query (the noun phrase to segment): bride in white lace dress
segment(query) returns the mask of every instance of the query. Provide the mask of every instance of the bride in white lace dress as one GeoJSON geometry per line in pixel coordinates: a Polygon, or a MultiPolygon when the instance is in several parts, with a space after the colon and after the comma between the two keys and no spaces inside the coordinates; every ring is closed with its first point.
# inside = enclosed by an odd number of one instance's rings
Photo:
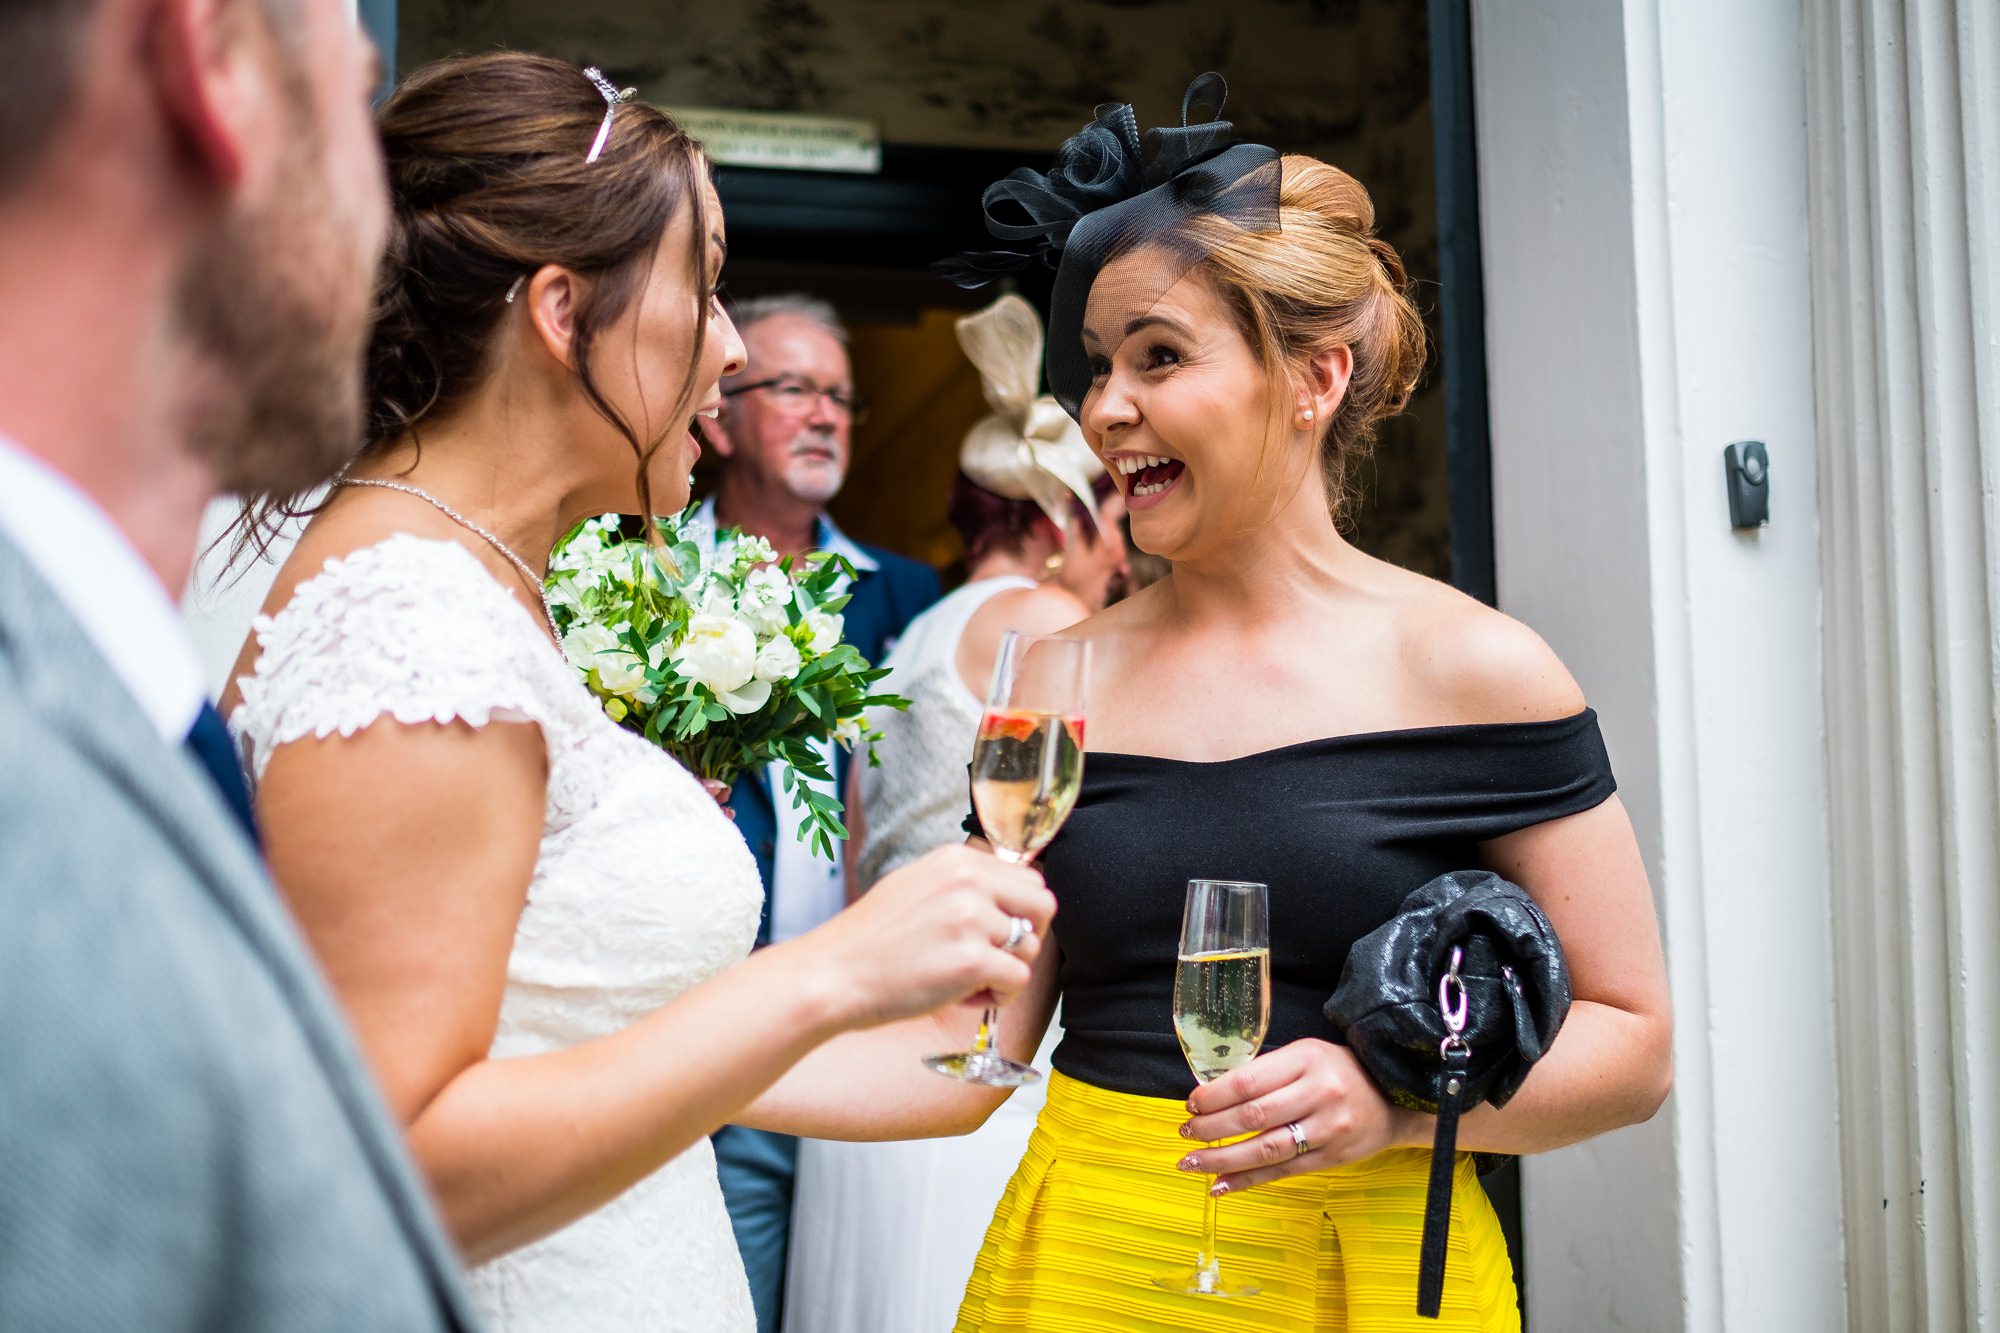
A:
{"type": "MultiPolygon", "coordinates": [[[[751,856],[722,809],[686,769],[604,716],[552,638],[536,575],[558,534],[587,514],[678,509],[697,447],[687,427],[742,362],[742,343],[711,292],[722,249],[720,211],[697,150],[665,116],[558,62],[509,53],[449,62],[414,74],[381,113],[397,216],[369,360],[372,441],[288,558],[240,661],[230,720],[253,775],[270,865],[338,990],[472,1270],[471,1285],[490,1328],[506,1333],[748,1333],[755,1321],[706,1139],[827,1037],[1022,984],[1053,904],[1035,877],[967,851],[925,859],[822,929],[749,957],[762,894],[751,856]]],[[[865,1074],[839,1066],[763,1125],[805,1134],[866,1131],[865,1074]]]]}

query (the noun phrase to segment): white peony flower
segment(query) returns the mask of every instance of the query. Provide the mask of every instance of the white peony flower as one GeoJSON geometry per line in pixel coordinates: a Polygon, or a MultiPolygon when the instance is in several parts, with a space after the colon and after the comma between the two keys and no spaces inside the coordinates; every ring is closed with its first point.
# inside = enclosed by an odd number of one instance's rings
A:
{"type": "Polygon", "coordinates": [[[707,687],[719,697],[739,689],[752,680],[757,653],[755,636],[747,625],[735,617],[705,613],[691,617],[686,637],[673,653],[672,660],[680,673],[707,687]]]}
{"type": "Polygon", "coordinates": [[[562,645],[566,656],[577,669],[585,672],[601,665],[597,654],[620,647],[616,637],[606,626],[586,621],[575,626],[563,637],[562,645]]]}
{"type": "Polygon", "coordinates": [[[780,634],[771,638],[758,653],[754,666],[755,678],[767,683],[793,679],[801,668],[802,659],[797,647],[789,637],[780,634]]]}
{"type": "Polygon", "coordinates": [[[840,643],[844,628],[844,620],[842,616],[815,610],[806,614],[804,623],[811,635],[809,647],[812,654],[821,655],[830,651],[840,643]]]}
{"type": "Polygon", "coordinates": [[[748,714],[761,709],[769,700],[772,688],[769,682],[753,679],[737,689],[718,693],[718,700],[731,711],[738,714],[748,714]]]}

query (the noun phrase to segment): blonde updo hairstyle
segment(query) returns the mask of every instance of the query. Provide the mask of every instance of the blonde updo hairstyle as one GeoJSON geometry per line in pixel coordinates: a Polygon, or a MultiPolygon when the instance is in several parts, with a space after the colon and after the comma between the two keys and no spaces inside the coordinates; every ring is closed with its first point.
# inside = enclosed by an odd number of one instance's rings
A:
{"type": "Polygon", "coordinates": [[[1304,387],[1297,368],[1312,358],[1345,346],[1352,357],[1352,374],[1345,393],[1330,419],[1315,421],[1318,465],[1331,513],[1341,521],[1356,498],[1353,468],[1373,450],[1376,423],[1403,411],[1422,374],[1428,339],[1399,254],[1375,232],[1372,200],[1357,180],[1337,168],[1306,155],[1283,156],[1278,231],[1244,232],[1213,216],[1193,221],[1213,246],[1196,269],[1219,293],[1271,380],[1273,440],[1290,431],[1294,401],[1304,387]]]}

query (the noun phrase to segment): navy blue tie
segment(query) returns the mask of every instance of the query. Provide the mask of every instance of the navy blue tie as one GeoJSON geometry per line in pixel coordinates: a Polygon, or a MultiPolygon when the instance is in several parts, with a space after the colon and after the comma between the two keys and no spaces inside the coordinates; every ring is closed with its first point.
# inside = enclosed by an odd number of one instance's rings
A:
{"type": "Polygon", "coordinates": [[[250,797],[226,723],[212,704],[204,702],[185,743],[187,748],[208,773],[220,793],[255,845],[260,843],[252,812],[250,797]]]}

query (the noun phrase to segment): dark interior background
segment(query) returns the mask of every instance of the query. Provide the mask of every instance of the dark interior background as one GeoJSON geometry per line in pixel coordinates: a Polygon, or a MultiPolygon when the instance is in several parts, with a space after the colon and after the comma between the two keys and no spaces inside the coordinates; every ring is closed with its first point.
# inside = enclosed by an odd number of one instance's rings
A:
{"type": "MultiPolygon", "coordinates": [[[[1428,12],[1406,0],[1124,0],[976,5],[957,0],[771,0],[734,7],[679,0],[400,0],[395,17],[399,68],[454,52],[510,45],[598,65],[615,81],[664,106],[806,112],[873,120],[885,145],[883,170],[872,177],[723,167],[718,174],[731,234],[728,287],[737,296],[801,288],[832,299],[852,325],[858,385],[877,410],[856,434],[853,473],[833,512],[852,534],[949,567],[960,554],[942,512],[960,438],[984,411],[976,377],[958,350],[949,320],[996,294],[959,292],[927,273],[929,260],[990,244],[979,215],[980,189],[1016,165],[1046,166],[1051,150],[1104,100],[1133,101],[1143,126],[1177,121],[1181,95],[1192,76],[1214,68],[1230,79],[1229,115],[1241,137],[1319,156],[1354,173],[1374,194],[1380,230],[1402,253],[1435,325],[1439,263],[1428,12]]],[[[1405,417],[1385,424],[1351,527],[1365,549],[1440,578],[1452,577],[1442,359],[1405,417]]],[[[1020,288],[1032,301],[1045,296],[1046,276],[1027,274],[1020,288]]]]}

